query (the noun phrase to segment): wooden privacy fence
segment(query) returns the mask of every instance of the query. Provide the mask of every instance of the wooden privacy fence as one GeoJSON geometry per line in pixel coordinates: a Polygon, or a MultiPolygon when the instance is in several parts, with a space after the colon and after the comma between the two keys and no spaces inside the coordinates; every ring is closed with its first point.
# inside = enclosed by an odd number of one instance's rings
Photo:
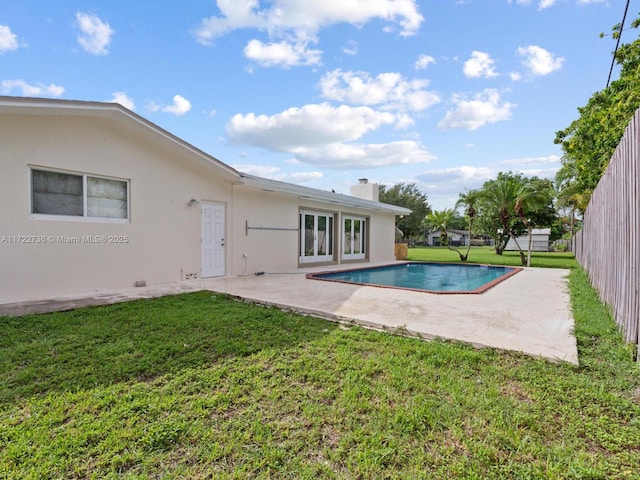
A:
{"type": "Polygon", "coordinates": [[[616,322],[621,329],[627,342],[636,344],[640,342],[639,331],[640,244],[640,108],[629,124],[604,174],[593,193],[583,219],[583,228],[574,236],[572,246],[577,260],[588,274],[591,282],[598,292],[602,301],[611,307],[616,322]]]}

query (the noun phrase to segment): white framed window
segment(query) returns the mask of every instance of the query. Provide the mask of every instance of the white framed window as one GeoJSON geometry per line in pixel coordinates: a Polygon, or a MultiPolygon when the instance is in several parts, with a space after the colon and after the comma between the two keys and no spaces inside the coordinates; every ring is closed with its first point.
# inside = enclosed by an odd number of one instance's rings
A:
{"type": "Polygon", "coordinates": [[[366,258],[366,249],[367,223],[366,218],[346,215],[342,216],[342,259],[349,260],[362,259],[366,258]]]}
{"type": "Polygon", "coordinates": [[[127,222],[129,218],[129,180],[111,178],[79,173],[73,173],[50,170],[31,167],[31,213],[34,218],[57,218],[85,220],[97,220],[119,222],[127,222]]]}
{"type": "Polygon", "coordinates": [[[306,263],[329,262],[334,260],[333,248],[334,242],[334,215],[330,213],[309,211],[300,211],[300,236],[299,259],[300,263],[306,263]]]}

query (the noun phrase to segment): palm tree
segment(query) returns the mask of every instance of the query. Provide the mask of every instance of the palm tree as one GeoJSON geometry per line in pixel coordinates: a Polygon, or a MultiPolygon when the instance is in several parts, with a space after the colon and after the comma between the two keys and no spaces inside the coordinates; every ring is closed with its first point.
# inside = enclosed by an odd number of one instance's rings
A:
{"type": "MultiPolygon", "coordinates": [[[[530,212],[543,204],[543,197],[541,193],[536,191],[530,184],[524,184],[519,186],[515,193],[517,194],[514,207],[516,215],[517,215],[527,228],[528,236],[528,246],[526,266],[530,268],[532,245],[532,227],[525,213],[530,212]]],[[[523,253],[520,248],[521,261],[523,258],[523,253]]]]}
{"type": "MultiPolygon", "coordinates": [[[[496,179],[486,183],[483,187],[480,194],[484,203],[486,204],[490,211],[492,216],[496,217],[501,227],[502,232],[506,235],[511,236],[511,224],[512,213],[517,195],[516,194],[516,180],[511,176],[500,174],[496,179]]],[[[496,246],[497,253],[501,253],[500,237],[496,246]]],[[[521,259],[524,265],[524,256],[522,253],[521,259]]],[[[516,240],[516,245],[520,248],[516,240]]]]}
{"type": "Polygon", "coordinates": [[[593,189],[580,186],[575,180],[576,174],[575,164],[567,162],[561,168],[556,175],[557,204],[559,208],[568,208],[570,212],[570,220],[569,229],[572,237],[575,233],[575,228],[576,214],[583,215],[588,205],[593,189]]]}
{"type": "Polygon", "coordinates": [[[452,222],[455,217],[456,213],[453,209],[444,209],[439,211],[434,210],[426,216],[426,222],[433,228],[440,230],[440,244],[444,246],[445,244],[449,250],[456,251],[460,257],[460,261],[466,261],[467,255],[462,254],[458,249],[452,248],[449,244],[447,229],[448,225],[452,222]]]}
{"type": "Polygon", "coordinates": [[[532,235],[532,227],[525,214],[532,211],[539,206],[542,200],[542,196],[529,182],[523,182],[521,178],[510,175],[499,174],[496,180],[490,183],[482,190],[481,194],[485,202],[490,206],[497,217],[504,233],[513,239],[520,255],[522,265],[530,266],[532,235]],[[520,219],[527,229],[529,237],[528,257],[525,258],[524,252],[517,240],[517,236],[514,234],[513,223],[514,219],[520,219]]]}
{"type": "Polygon", "coordinates": [[[473,222],[476,216],[476,207],[480,193],[476,190],[468,190],[464,193],[461,193],[455,207],[465,206],[465,213],[468,218],[468,235],[467,250],[464,259],[461,254],[461,261],[467,261],[470,250],[472,233],[473,222]]]}

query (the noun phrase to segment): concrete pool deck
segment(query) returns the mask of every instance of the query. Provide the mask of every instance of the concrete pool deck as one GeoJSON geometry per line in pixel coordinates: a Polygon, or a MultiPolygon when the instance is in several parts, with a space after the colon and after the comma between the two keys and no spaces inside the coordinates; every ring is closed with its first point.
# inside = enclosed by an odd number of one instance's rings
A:
{"type": "Polygon", "coordinates": [[[148,298],[205,289],[215,292],[225,293],[253,302],[275,306],[330,320],[357,324],[369,328],[391,331],[401,329],[408,333],[425,339],[442,338],[464,342],[479,347],[489,347],[514,351],[551,360],[578,364],[578,356],[569,301],[567,278],[570,271],[563,269],[526,268],[482,294],[443,295],[315,280],[306,278],[306,273],[349,268],[344,266],[333,268],[326,267],[293,272],[204,279],[154,287],[146,287],[38,300],[0,304],[0,315],[19,315],[77,308],[82,306],[108,304],[140,298],[148,298]]]}
{"type": "Polygon", "coordinates": [[[489,347],[520,352],[554,361],[563,361],[578,365],[577,345],[573,332],[574,322],[571,314],[567,280],[569,271],[564,269],[526,268],[482,294],[466,294],[444,295],[306,279],[305,273],[269,274],[201,280],[202,286],[210,290],[226,293],[251,301],[280,307],[336,321],[343,321],[382,330],[406,329],[407,333],[427,339],[440,338],[461,341],[479,347],[489,347]]]}

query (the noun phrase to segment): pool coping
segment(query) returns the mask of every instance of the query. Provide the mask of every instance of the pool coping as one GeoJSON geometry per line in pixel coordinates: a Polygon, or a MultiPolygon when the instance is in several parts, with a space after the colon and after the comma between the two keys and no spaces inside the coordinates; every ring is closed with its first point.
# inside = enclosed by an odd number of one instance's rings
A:
{"type": "Polygon", "coordinates": [[[523,270],[521,267],[473,263],[433,262],[408,261],[388,264],[372,266],[362,266],[338,271],[330,270],[309,273],[305,274],[307,279],[371,287],[398,290],[405,290],[440,295],[461,295],[468,294],[475,295],[482,294],[497,285],[523,270]],[[327,278],[320,278],[321,275],[335,274],[341,273],[401,266],[412,264],[448,265],[459,266],[471,266],[494,267],[509,269],[510,271],[491,281],[484,284],[476,289],[469,291],[442,291],[385,285],[327,278]]]}

